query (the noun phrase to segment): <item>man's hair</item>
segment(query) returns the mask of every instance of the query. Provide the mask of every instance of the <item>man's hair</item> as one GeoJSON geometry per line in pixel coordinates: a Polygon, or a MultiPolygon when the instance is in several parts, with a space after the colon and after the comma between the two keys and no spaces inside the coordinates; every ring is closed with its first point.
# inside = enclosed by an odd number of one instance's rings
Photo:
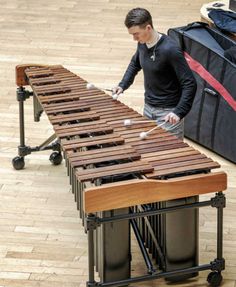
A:
{"type": "Polygon", "coordinates": [[[126,16],[125,21],[125,25],[128,29],[132,27],[133,26],[141,26],[139,27],[144,28],[149,24],[153,29],[152,17],[149,11],[143,8],[135,8],[131,10],[130,10],[126,16]]]}

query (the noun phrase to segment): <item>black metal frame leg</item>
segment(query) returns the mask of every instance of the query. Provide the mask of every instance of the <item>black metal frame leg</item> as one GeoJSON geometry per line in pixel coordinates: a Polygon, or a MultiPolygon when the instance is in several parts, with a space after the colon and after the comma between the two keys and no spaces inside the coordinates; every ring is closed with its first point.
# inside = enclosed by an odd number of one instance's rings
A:
{"type": "MultiPolygon", "coordinates": [[[[50,156],[49,160],[55,165],[57,165],[61,163],[62,159],[60,143],[57,141],[53,141],[57,138],[55,134],[50,137],[44,142],[40,145],[35,147],[26,146],[25,143],[25,132],[24,109],[24,101],[31,96],[34,96],[33,92],[28,91],[23,87],[22,86],[17,89],[16,95],[17,93],[17,100],[19,103],[19,126],[20,140],[20,144],[18,147],[18,156],[12,159],[12,163],[13,167],[17,170],[23,169],[25,165],[24,158],[27,155],[32,153],[33,152],[45,150],[51,150],[55,151],[50,156]]],[[[34,106],[34,114],[37,111],[38,115],[35,119],[38,122],[41,112],[38,102],[37,109],[34,106]]]]}

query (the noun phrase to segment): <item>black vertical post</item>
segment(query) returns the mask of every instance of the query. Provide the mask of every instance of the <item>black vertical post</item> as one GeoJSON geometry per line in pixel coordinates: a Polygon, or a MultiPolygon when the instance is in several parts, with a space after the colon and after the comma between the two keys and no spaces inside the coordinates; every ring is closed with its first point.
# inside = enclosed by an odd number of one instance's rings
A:
{"type": "Polygon", "coordinates": [[[25,145],[25,141],[24,124],[24,89],[23,87],[19,87],[17,90],[17,99],[19,102],[19,118],[20,136],[20,147],[24,147],[25,145]]]}
{"type": "Polygon", "coordinates": [[[148,273],[151,274],[154,272],[155,272],[155,270],[152,263],[145,246],[144,241],[142,237],[138,228],[138,226],[135,219],[131,219],[130,221],[136,238],[142,254],[146,265],[148,270],[148,273]]]}
{"type": "MultiPolygon", "coordinates": [[[[88,240],[88,263],[89,281],[87,282],[87,286],[91,286],[95,283],[94,278],[94,229],[88,226],[87,228],[88,240]]],[[[88,214],[88,217],[93,216],[92,214],[88,214]]]]}
{"type": "MultiPolygon", "coordinates": [[[[222,260],[223,258],[223,211],[224,205],[222,205],[220,204],[217,208],[217,258],[218,260],[222,260]]],[[[224,196],[222,192],[219,192],[218,195],[219,197],[223,197],[224,196]]]]}

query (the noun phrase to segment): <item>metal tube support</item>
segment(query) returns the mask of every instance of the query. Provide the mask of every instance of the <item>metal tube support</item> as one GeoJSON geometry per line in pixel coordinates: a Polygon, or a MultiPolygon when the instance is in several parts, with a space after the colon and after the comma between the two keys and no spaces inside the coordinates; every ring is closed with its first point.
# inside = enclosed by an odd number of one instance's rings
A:
{"type": "Polygon", "coordinates": [[[89,228],[87,234],[88,232],[88,263],[89,281],[87,282],[87,286],[93,286],[95,282],[94,279],[94,230],[93,228],[89,228]]]}
{"type": "Polygon", "coordinates": [[[135,219],[131,219],[133,220],[130,220],[134,233],[140,248],[142,254],[146,265],[148,269],[148,273],[151,274],[154,272],[155,272],[155,270],[151,261],[148,255],[148,253],[145,246],[144,245],[143,240],[137,226],[135,219]]]}
{"type": "Polygon", "coordinates": [[[180,269],[173,271],[163,272],[145,275],[124,280],[116,281],[111,282],[99,283],[95,286],[104,287],[108,287],[122,286],[134,283],[136,283],[144,281],[149,281],[161,278],[165,278],[180,274],[187,274],[195,272],[208,270],[212,267],[211,266],[210,264],[206,264],[198,266],[189,268],[182,269],[180,269]]]}
{"type": "Polygon", "coordinates": [[[52,147],[48,146],[51,142],[57,138],[56,134],[55,133],[53,134],[47,139],[39,146],[37,147],[39,151],[40,150],[52,149],[52,147]]]}
{"type": "Polygon", "coordinates": [[[163,208],[156,210],[146,211],[128,214],[124,214],[115,216],[113,217],[99,218],[99,222],[102,224],[110,222],[112,222],[131,219],[144,217],[151,216],[159,214],[164,214],[170,212],[172,212],[185,209],[198,208],[212,205],[212,201],[210,200],[208,201],[201,202],[195,203],[182,205],[165,208],[163,208]]]}
{"type": "MultiPolygon", "coordinates": [[[[218,260],[222,260],[223,258],[223,208],[225,207],[220,205],[217,209],[217,258],[218,260]]],[[[222,193],[218,193],[219,196],[222,196],[222,193]]]]}
{"type": "MultiPolygon", "coordinates": [[[[165,270],[166,267],[164,255],[158,242],[155,234],[159,234],[158,233],[156,230],[155,233],[147,217],[142,218],[144,219],[145,225],[147,229],[147,232],[150,233],[150,237],[151,237],[153,243],[153,247],[156,254],[155,258],[156,257],[158,256],[159,259],[162,267],[165,270]]],[[[138,208],[142,213],[143,211],[143,209],[141,205],[139,205],[138,208]]],[[[157,207],[152,207],[157,210],[157,207]]],[[[155,216],[154,218],[156,218],[155,216]]]]}
{"type": "MultiPolygon", "coordinates": [[[[24,101],[25,100],[21,99],[19,101],[19,122],[20,138],[20,146],[23,147],[25,146],[25,140],[24,123],[24,101]]],[[[23,92],[23,88],[21,86],[18,91],[17,92],[17,93],[22,92],[23,92]]]]}
{"type": "MultiPolygon", "coordinates": [[[[223,257],[223,209],[226,205],[226,200],[225,196],[222,192],[218,192],[212,200],[211,199],[212,203],[211,206],[217,208],[217,255],[215,260],[211,262],[211,269],[212,271],[216,271],[220,274],[223,269],[224,271],[225,267],[225,261],[223,257]]],[[[223,280],[219,276],[218,280],[223,280]]]]}

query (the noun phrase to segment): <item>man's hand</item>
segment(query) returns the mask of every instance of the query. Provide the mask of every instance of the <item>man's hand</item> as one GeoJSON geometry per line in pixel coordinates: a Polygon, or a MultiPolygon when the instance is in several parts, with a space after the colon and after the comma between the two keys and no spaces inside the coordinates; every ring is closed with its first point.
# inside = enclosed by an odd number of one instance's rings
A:
{"type": "Polygon", "coordinates": [[[175,124],[179,122],[180,121],[180,117],[175,114],[176,113],[171,112],[164,117],[165,122],[170,122],[171,124],[175,124]]]}
{"type": "Polygon", "coordinates": [[[115,94],[119,95],[119,94],[123,93],[123,89],[121,87],[117,86],[113,88],[112,89],[112,93],[115,94]]]}

